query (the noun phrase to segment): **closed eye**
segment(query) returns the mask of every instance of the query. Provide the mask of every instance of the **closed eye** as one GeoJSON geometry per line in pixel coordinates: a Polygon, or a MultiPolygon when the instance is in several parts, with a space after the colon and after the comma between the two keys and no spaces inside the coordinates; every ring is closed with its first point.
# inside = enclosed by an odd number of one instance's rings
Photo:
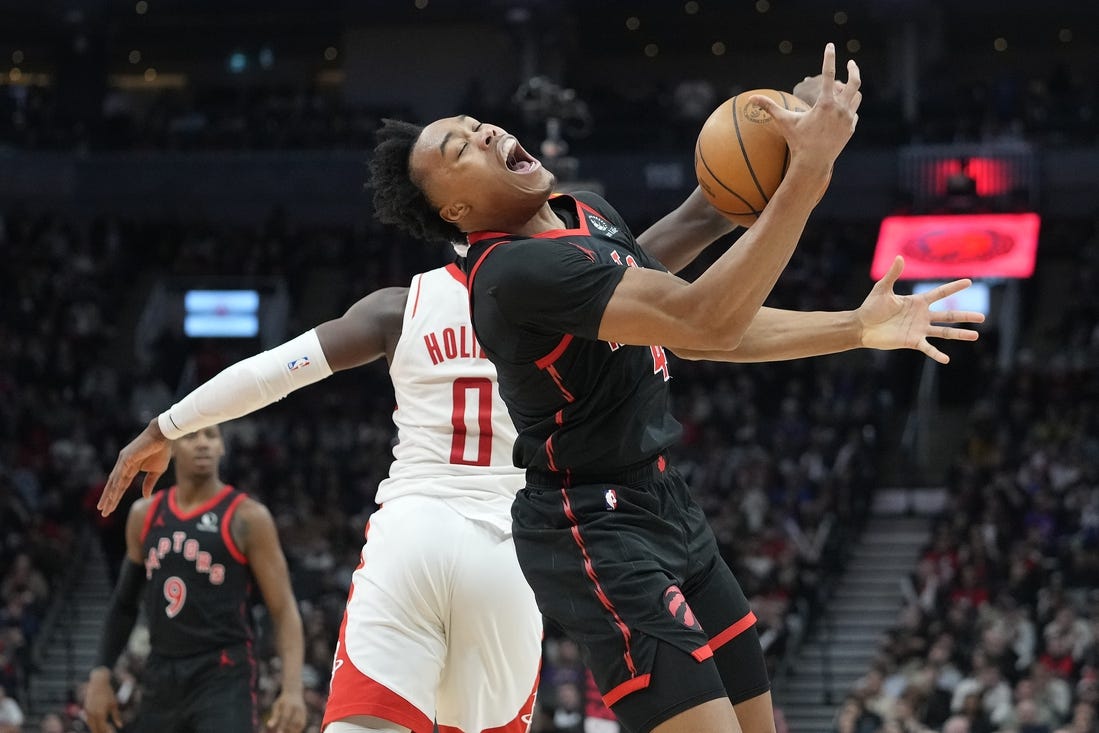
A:
{"type": "MultiPolygon", "coordinates": [[[[467,142],[462,145],[456,158],[461,158],[462,152],[463,154],[470,143],[467,142]]],[[[483,123],[479,123],[471,130],[475,133],[478,132],[481,127],[482,127],[483,123]]]]}

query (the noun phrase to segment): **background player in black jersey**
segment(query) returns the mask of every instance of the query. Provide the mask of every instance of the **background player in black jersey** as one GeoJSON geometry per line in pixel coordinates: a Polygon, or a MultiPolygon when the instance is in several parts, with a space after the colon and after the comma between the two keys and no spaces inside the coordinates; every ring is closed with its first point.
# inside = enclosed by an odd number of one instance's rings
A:
{"type": "Polygon", "coordinates": [[[211,426],[182,437],[173,444],[177,485],[134,503],[126,524],[126,556],[112,599],[97,656],[97,666],[91,671],[84,706],[92,733],[107,733],[110,724],[122,725],[110,674],[136,623],[142,592],[151,644],[136,727],[137,733],[254,733],[259,727],[256,706],[256,669],[251,647],[252,633],[250,614],[253,579],[258,585],[273,622],[277,650],[282,662],[282,692],[275,702],[268,725],[271,730],[300,733],[306,722],[302,691],[303,637],[301,621],[274,521],[265,506],[221,482],[217,467],[225,451],[219,427],[211,426]]]}
{"type": "MultiPolygon", "coordinates": [[[[817,99],[808,113],[789,112],[763,97],[751,100],[772,115],[792,151],[787,175],[758,222],[691,284],[671,275],[697,253],[665,248],[658,230],[640,245],[610,204],[591,194],[550,197],[556,180],[503,129],[463,116],[436,121],[424,128],[392,121],[382,130],[371,166],[377,216],[428,240],[467,237],[471,307],[478,339],[497,368],[501,392],[519,431],[514,460],[527,469],[527,486],[512,505],[516,551],[542,611],[580,643],[606,702],[630,730],[748,732],[774,731],[769,685],[752,615],[740,587],[720,556],[704,516],[663,454],[681,432],[668,407],[666,346],[687,358],[733,361],[792,359],[860,347],[918,349],[941,363],[948,359],[927,337],[976,339],[975,331],[932,324],[929,303],[968,286],[963,279],[923,297],[898,297],[891,291],[904,263],[899,259],[857,310],[843,313],[798,313],[761,307],[792,254],[809,215],[827,186],[833,163],[854,131],[861,99],[859,69],[849,61],[847,83],[836,84],[834,46],[827,45],[817,99]]],[[[979,313],[949,312],[935,316],[940,323],[982,320],[979,313]]]]}

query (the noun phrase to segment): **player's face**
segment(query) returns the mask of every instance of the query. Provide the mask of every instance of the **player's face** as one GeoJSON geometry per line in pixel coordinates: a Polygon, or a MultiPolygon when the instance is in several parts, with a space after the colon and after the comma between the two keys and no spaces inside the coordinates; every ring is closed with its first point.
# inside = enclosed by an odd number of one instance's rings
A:
{"type": "Polygon", "coordinates": [[[413,179],[442,216],[464,232],[485,231],[513,231],[527,223],[545,203],[555,184],[554,176],[520,146],[516,138],[500,128],[464,115],[440,120],[426,126],[413,148],[410,158],[410,172],[413,179]]]}
{"type": "Polygon", "coordinates": [[[218,426],[212,426],[184,436],[175,441],[173,451],[177,471],[180,475],[195,478],[207,477],[216,474],[218,465],[225,452],[224,444],[218,426]]]}

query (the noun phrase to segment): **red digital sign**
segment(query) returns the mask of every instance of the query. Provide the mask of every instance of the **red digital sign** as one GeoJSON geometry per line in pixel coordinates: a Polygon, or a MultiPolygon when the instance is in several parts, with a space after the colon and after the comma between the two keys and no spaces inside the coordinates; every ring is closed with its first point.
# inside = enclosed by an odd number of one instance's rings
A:
{"type": "Polygon", "coordinates": [[[1037,249],[1040,219],[1036,213],[1014,214],[937,215],[933,216],[893,216],[885,218],[881,225],[870,274],[875,280],[884,275],[898,254],[905,258],[905,268],[900,278],[910,280],[972,278],[1028,278],[1033,274],[1037,249]]]}
{"type": "Polygon", "coordinates": [[[975,187],[975,195],[982,197],[998,196],[1009,192],[1017,183],[1018,175],[1008,162],[993,158],[973,157],[941,160],[930,163],[929,169],[924,171],[924,175],[929,177],[930,190],[934,195],[943,196],[948,194],[947,181],[953,176],[964,174],[973,179],[975,187]]]}

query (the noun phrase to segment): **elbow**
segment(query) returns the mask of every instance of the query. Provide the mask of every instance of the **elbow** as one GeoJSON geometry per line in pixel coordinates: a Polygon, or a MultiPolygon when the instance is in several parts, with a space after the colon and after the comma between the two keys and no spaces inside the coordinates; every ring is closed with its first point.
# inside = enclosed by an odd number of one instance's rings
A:
{"type": "Polygon", "coordinates": [[[746,324],[741,324],[729,319],[712,318],[711,314],[697,310],[681,321],[683,325],[682,336],[684,348],[693,350],[726,352],[735,350],[739,346],[747,328],[746,324]]]}
{"type": "Polygon", "coordinates": [[[717,297],[692,285],[672,291],[656,305],[666,314],[671,315],[678,326],[676,343],[663,344],[672,348],[678,346],[683,349],[705,351],[733,351],[739,346],[751,323],[755,313],[748,315],[739,303],[731,303],[724,293],[717,297]]]}
{"type": "Polygon", "coordinates": [[[729,352],[734,351],[739,348],[746,333],[749,324],[740,322],[728,323],[723,334],[721,350],[729,352]]]}
{"type": "Polygon", "coordinates": [[[276,627],[285,628],[292,631],[296,629],[300,632],[302,628],[302,621],[299,609],[296,602],[289,600],[269,609],[273,622],[276,627]]]}

